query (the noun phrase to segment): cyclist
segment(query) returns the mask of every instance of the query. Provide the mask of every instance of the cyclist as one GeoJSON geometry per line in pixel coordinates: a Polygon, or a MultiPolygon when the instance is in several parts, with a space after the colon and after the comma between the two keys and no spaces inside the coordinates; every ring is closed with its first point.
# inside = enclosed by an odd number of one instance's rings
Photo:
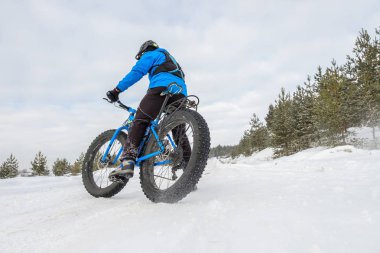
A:
{"type": "Polygon", "coordinates": [[[137,62],[130,72],[122,79],[114,89],[107,92],[107,97],[113,102],[118,101],[119,94],[127,89],[137,82],[145,75],[149,72],[149,78],[150,82],[148,91],[141,101],[138,108],[133,122],[128,132],[128,137],[121,156],[121,166],[109,174],[113,177],[124,179],[133,177],[134,169],[138,153],[138,147],[151,120],[156,118],[166,97],[159,95],[166,89],[169,84],[175,82],[182,88],[179,94],[173,95],[168,102],[171,103],[187,95],[187,88],[184,79],[184,73],[179,65],[174,58],[165,49],[161,48],[152,40],[148,40],[142,44],[135,58],[137,62]]]}

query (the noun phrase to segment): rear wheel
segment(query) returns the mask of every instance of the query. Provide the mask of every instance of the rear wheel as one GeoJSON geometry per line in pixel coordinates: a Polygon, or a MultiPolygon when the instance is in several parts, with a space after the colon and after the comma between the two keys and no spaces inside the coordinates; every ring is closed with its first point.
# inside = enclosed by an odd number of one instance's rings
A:
{"type": "Polygon", "coordinates": [[[102,133],[92,142],[87,151],[84,159],[82,171],[82,177],[83,183],[88,193],[95,197],[111,197],[113,196],[122,190],[128,181],[116,183],[109,180],[108,177],[109,173],[118,167],[120,163],[119,160],[115,162],[115,158],[120,150],[126,142],[127,136],[124,132],[120,132],[115,140],[108,153],[106,161],[102,162],[101,160],[116,130],[109,130],[102,133]]]}
{"type": "MultiPolygon", "coordinates": [[[[163,154],[153,157],[143,162],[140,171],[140,180],[143,191],[147,198],[154,202],[160,202],[173,203],[182,199],[193,190],[201,177],[207,162],[210,146],[210,136],[209,129],[206,122],[198,112],[187,109],[183,109],[173,113],[164,120],[159,127],[159,136],[166,148],[163,154]],[[170,144],[175,141],[175,145],[170,144]]],[[[150,138],[146,146],[144,156],[159,150],[158,144],[155,138],[150,138]]]]}

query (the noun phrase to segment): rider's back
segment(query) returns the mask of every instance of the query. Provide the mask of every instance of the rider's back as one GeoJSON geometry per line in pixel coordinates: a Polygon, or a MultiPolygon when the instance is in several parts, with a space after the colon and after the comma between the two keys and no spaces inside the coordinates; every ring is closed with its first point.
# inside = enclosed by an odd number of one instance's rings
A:
{"type": "MultiPolygon", "coordinates": [[[[130,74],[134,74],[136,79],[139,79],[146,74],[149,73],[149,79],[150,81],[149,88],[166,87],[170,84],[174,82],[182,87],[182,94],[187,95],[187,90],[185,80],[171,73],[167,72],[162,72],[155,74],[154,73],[157,67],[162,64],[165,63],[166,59],[165,52],[167,52],[165,49],[159,48],[152,51],[148,51],[143,54],[140,59],[132,69],[130,74]]],[[[123,79],[118,86],[122,90],[129,87],[122,87],[125,86],[129,86],[129,81],[123,79]]]]}

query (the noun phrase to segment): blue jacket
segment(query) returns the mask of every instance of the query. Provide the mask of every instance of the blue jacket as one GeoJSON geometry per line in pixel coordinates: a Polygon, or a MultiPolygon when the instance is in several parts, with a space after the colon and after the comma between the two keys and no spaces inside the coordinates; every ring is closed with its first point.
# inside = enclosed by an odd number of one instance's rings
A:
{"type": "Polygon", "coordinates": [[[174,75],[167,72],[161,72],[153,76],[152,75],[157,67],[159,65],[165,62],[166,58],[164,53],[165,49],[159,48],[157,50],[145,52],[137,62],[130,72],[118,83],[117,88],[122,91],[124,91],[140,80],[141,78],[149,72],[149,79],[150,81],[149,88],[162,87],[167,87],[170,83],[175,82],[183,88],[181,93],[187,96],[187,88],[184,80],[174,75]]]}

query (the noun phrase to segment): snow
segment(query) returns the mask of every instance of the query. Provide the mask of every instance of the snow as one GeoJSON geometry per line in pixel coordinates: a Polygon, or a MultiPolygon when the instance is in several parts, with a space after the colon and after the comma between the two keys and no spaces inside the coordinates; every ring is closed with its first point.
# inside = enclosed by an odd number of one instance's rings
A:
{"type": "Polygon", "coordinates": [[[349,132],[352,133],[347,140],[350,143],[354,143],[358,148],[373,149],[380,148],[380,128],[378,127],[374,128],[374,129],[370,127],[353,127],[348,129],[349,132]],[[373,134],[373,130],[375,130],[375,140],[373,134]]]}
{"type": "Polygon", "coordinates": [[[76,252],[87,253],[124,251],[129,252],[279,252],[303,253],[337,252],[380,252],[380,150],[360,150],[348,145],[331,149],[321,148],[309,149],[294,155],[273,160],[271,156],[272,151],[268,149],[247,158],[243,157],[233,160],[210,159],[204,175],[199,184],[199,189],[177,204],[155,204],[147,200],[140,189],[138,178],[134,178],[121,193],[111,199],[93,198],[83,188],[80,177],[37,177],[0,180],[0,252],[76,252]]]}
{"type": "MultiPolygon", "coordinates": [[[[373,140],[373,129],[370,127],[351,127],[353,128],[349,128],[348,131],[354,133],[355,137],[357,138],[361,138],[371,140],[373,140]]],[[[375,134],[377,138],[379,138],[380,132],[380,127],[375,127],[375,134]]]]}

